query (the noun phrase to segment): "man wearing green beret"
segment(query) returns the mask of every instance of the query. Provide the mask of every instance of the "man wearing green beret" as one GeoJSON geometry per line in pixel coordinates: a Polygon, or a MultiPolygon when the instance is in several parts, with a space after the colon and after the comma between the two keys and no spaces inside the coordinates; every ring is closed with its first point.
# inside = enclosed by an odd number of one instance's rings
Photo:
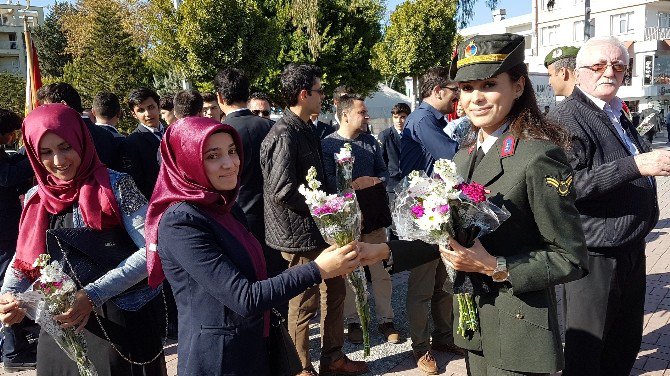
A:
{"type": "Polygon", "coordinates": [[[576,58],[579,48],[571,46],[564,46],[555,48],[545,57],[544,64],[548,70],[549,76],[549,83],[553,90],[556,96],[562,96],[566,97],[571,94],[575,85],[575,79],[574,72],[576,65],[576,58]]]}

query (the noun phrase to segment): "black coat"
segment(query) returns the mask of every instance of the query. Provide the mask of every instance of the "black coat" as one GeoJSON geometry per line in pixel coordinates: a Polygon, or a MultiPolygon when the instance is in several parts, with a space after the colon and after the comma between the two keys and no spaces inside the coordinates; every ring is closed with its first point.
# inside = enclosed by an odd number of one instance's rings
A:
{"type": "Polygon", "coordinates": [[[311,215],[304,196],[297,189],[302,184],[306,184],[306,176],[310,167],[314,166],[317,171],[317,179],[324,183],[325,177],[322,161],[321,146],[311,124],[304,122],[289,110],[285,110],[283,117],[274,125],[261,145],[261,168],[263,172],[265,220],[266,232],[265,239],[268,246],[281,251],[293,253],[322,250],[328,247],[311,215]]]}
{"type": "Polygon", "coordinates": [[[335,128],[329,124],[321,121],[317,120],[316,124],[314,124],[314,131],[317,136],[320,140],[324,139],[325,137],[334,132],[335,132],[335,128]]]}
{"type": "Polygon", "coordinates": [[[243,145],[243,164],[242,168],[240,190],[237,201],[244,212],[252,233],[263,242],[265,235],[263,200],[263,179],[260,162],[260,150],[261,144],[272,127],[271,121],[253,114],[250,110],[244,109],[232,113],[225,117],[222,122],[235,128],[241,137],[243,145]]]}
{"type": "MultiPolygon", "coordinates": [[[[157,180],[160,165],[158,159],[158,151],[160,144],[160,140],[150,131],[142,125],[138,125],[138,127],[129,135],[121,141],[121,171],[129,174],[133,179],[144,196],[149,200],[157,180]]],[[[110,135],[108,131],[101,129],[100,130],[110,135]]]]}
{"type": "Polygon", "coordinates": [[[392,126],[379,133],[378,137],[382,148],[382,152],[384,160],[387,165],[389,175],[389,179],[386,186],[387,192],[394,192],[394,188],[398,185],[402,178],[400,168],[400,143],[401,137],[393,126],[392,126]]]}
{"type": "MultiPolygon", "coordinates": [[[[549,113],[549,117],[563,125],[571,132],[572,147],[568,154],[572,166],[575,171],[574,184],[577,197],[575,205],[580,213],[588,247],[603,248],[618,247],[644,239],[657,223],[659,215],[657,200],[656,185],[653,178],[642,177],[631,154],[605,112],[598,107],[577,87],[571,95],[559,104],[549,113]]],[[[638,133],[623,114],[619,120],[627,131],[641,153],[650,151],[651,147],[638,133]]]]}
{"type": "Polygon", "coordinates": [[[113,136],[110,132],[96,125],[88,118],[84,117],[82,119],[87,126],[90,133],[97,153],[100,160],[108,167],[114,170],[119,170],[121,167],[121,161],[119,155],[119,149],[120,143],[118,139],[113,136]]]}
{"type": "Polygon", "coordinates": [[[34,173],[27,157],[22,154],[17,154],[10,156],[0,147],[0,224],[2,224],[0,232],[0,252],[14,252],[18,235],[18,227],[22,209],[21,203],[19,199],[20,195],[25,193],[32,185],[32,179],[34,173]]]}
{"type": "Polygon", "coordinates": [[[158,250],[165,274],[172,288],[178,308],[179,318],[178,375],[270,375],[266,343],[263,337],[263,312],[273,307],[283,304],[309,287],[321,282],[320,274],[314,262],[290,268],[277,276],[263,281],[257,280],[253,265],[248,253],[231,233],[191,204],[179,203],[170,207],[162,217],[159,225],[158,250]]]}

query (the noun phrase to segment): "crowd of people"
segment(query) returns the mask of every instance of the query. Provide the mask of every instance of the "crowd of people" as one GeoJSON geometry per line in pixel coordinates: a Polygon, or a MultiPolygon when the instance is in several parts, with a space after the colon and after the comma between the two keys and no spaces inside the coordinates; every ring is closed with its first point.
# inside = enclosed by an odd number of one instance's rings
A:
{"type": "MultiPolygon", "coordinates": [[[[64,327],[84,333],[89,355],[99,375],[167,375],[163,349],[166,338],[178,339],[178,375],[274,375],[278,371],[271,366],[271,329],[282,316],[297,354],[300,376],[362,375],[370,371],[366,362],[351,360],[343,351],[343,342],[364,343],[353,291],[342,276],[361,266],[368,267],[375,307],[376,328],[390,344],[409,338],[417,368],[426,374],[438,374],[434,351],[465,355],[468,375],[548,375],[562,370],[564,375],[629,375],[641,343],[645,288],[645,236],[655,227],[659,214],[654,176],[670,176],[670,152],[654,150],[636,131],[616,94],[629,63],[627,48],[614,38],[592,38],[580,48],[559,47],[544,60],[555,92],[566,98],[546,114],[539,109],[524,60],[524,37],[512,34],[474,36],[459,44],[449,67],[430,68],[421,78],[421,102],[413,112],[407,103],[398,103],[388,112],[393,124],[376,136],[371,134],[365,98],[344,85],[334,91],[335,119],[331,124],[318,120],[325,97],[320,68],[307,64],[289,64],[281,74],[280,94],[286,105],[279,120],[270,120],[271,102],[265,93],[250,93],[250,82],[240,69],[226,68],[213,77],[214,93],[185,90],[163,98],[147,87],[131,91],[125,102],[138,127],[126,136],[116,128],[123,114],[120,98],[109,92],[99,92],[86,112],[76,89],[65,83],[46,84],[38,93],[39,106],[24,118],[0,108],[0,144],[12,146],[21,130],[23,150],[14,154],[0,149],[0,268],[5,271],[0,296],[0,314],[4,336],[2,359],[7,370],[37,369],[37,375],[79,375],[79,369],[48,332],[28,320],[21,296],[35,280],[35,260],[53,246],[48,238],[62,229],[87,229],[128,239],[133,250],[98,277],[81,283],[69,309],[54,318],[64,327]],[[499,228],[466,247],[452,238],[447,246],[397,238],[390,230],[396,189],[413,170],[431,174],[436,160],[452,159],[464,181],[485,185],[490,202],[509,211],[510,216],[499,228]],[[360,239],[340,248],[325,242],[299,189],[312,167],[328,194],[340,190],[335,156],[348,143],[354,158],[351,184],[362,214],[360,239]],[[475,275],[483,282],[474,294],[479,326],[464,336],[453,331],[459,319],[446,266],[475,275]],[[409,332],[401,334],[394,322],[392,273],[408,271],[406,309],[409,332]],[[320,314],[320,361],[317,373],[310,357],[310,322],[320,314]],[[563,306],[557,306],[555,286],[563,285],[563,306]],[[564,343],[558,320],[558,309],[564,310],[564,343]]],[[[94,256],[103,260],[119,250],[100,249],[94,256]]]]}

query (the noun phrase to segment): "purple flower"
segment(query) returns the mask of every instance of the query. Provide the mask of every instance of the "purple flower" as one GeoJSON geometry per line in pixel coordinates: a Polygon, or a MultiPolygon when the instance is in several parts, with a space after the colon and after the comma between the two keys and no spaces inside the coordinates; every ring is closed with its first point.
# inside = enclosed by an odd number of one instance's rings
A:
{"type": "Polygon", "coordinates": [[[442,215],[447,214],[445,213],[449,212],[450,208],[448,204],[444,204],[446,205],[442,205],[437,208],[438,213],[442,215]]]}
{"type": "Polygon", "coordinates": [[[351,192],[347,192],[345,193],[344,193],[343,197],[348,200],[353,198],[353,193],[351,192]]]}
{"type": "Polygon", "coordinates": [[[420,218],[425,214],[425,210],[423,206],[419,204],[412,206],[411,209],[412,212],[416,218],[420,218]]]}
{"type": "Polygon", "coordinates": [[[477,204],[486,201],[486,194],[485,187],[475,182],[469,184],[463,183],[455,187],[463,192],[465,196],[472,201],[477,204]]]}

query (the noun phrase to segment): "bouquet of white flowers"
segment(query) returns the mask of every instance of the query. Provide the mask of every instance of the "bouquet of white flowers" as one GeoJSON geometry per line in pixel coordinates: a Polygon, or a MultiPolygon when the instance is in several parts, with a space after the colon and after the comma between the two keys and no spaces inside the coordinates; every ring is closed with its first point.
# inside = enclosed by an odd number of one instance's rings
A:
{"type": "MultiPolygon", "coordinates": [[[[321,184],[316,178],[316,169],[312,167],[308,170],[307,181],[308,187],[301,185],[298,191],[306,198],[306,202],[310,208],[310,212],[326,242],[340,247],[350,243],[360,237],[361,219],[354,192],[350,190],[342,193],[329,195],[323,191],[319,190],[321,184]]],[[[361,320],[364,342],[364,356],[368,356],[370,352],[370,345],[369,328],[370,318],[367,287],[364,270],[360,267],[347,275],[347,280],[352,286],[356,294],[355,300],[357,311],[361,320]]]]}
{"type": "Polygon", "coordinates": [[[41,254],[33,265],[38,276],[37,280],[33,283],[32,288],[28,291],[17,295],[17,299],[22,302],[21,307],[26,309],[27,316],[35,321],[50,335],[69,358],[76,362],[79,371],[82,376],[97,376],[98,374],[93,364],[87,355],[87,346],[83,334],[76,332],[74,327],[66,328],[61,328],[59,324],[53,317],[67,311],[73,303],[77,289],[76,285],[65,272],[58,261],[49,262],[51,257],[46,254],[41,254]]]}
{"type": "MultiPolygon", "coordinates": [[[[487,201],[485,187],[474,182],[464,183],[462,178],[456,174],[456,167],[452,161],[441,159],[435,162],[433,177],[428,177],[424,172],[412,171],[396,189],[396,199],[393,213],[394,229],[400,239],[421,240],[433,244],[447,245],[451,237],[464,246],[471,247],[475,239],[493,231],[509,216],[509,212],[494,205],[487,201]]],[[[473,295],[476,289],[488,290],[479,273],[466,273],[456,271],[445,262],[451,281],[451,286],[459,304],[459,320],[458,333],[465,337],[467,330],[475,331],[479,327],[473,295]]]]}

